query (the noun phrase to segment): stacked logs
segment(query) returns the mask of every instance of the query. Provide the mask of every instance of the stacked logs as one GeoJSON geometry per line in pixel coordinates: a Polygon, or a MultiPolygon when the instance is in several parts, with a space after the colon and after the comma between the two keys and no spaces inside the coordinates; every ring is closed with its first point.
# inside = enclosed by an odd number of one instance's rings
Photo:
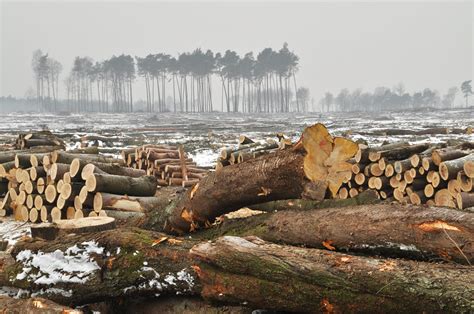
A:
{"type": "Polygon", "coordinates": [[[197,166],[193,159],[188,157],[184,150],[183,146],[167,145],[144,145],[139,147],[126,149],[122,151],[122,157],[126,162],[127,166],[145,171],[147,175],[155,176],[159,186],[175,186],[190,187],[206,176],[209,170],[197,166]]]}
{"type": "Polygon", "coordinates": [[[474,178],[474,152],[472,143],[465,143],[454,146],[421,144],[411,145],[406,142],[398,142],[378,147],[368,147],[364,145],[359,145],[359,150],[352,161],[351,175],[344,179],[344,183],[337,193],[337,197],[343,199],[356,196],[362,191],[368,189],[375,190],[381,199],[392,199],[403,203],[435,205],[463,209],[474,206],[473,182],[474,178]]]}
{"type": "Polygon", "coordinates": [[[243,162],[257,157],[262,155],[276,152],[277,150],[281,150],[292,146],[293,145],[290,139],[285,138],[281,132],[276,135],[278,141],[270,139],[262,143],[254,141],[242,134],[239,138],[237,147],[229,147],[222,149],[219,157],[216,162],[216,171],[226,166],[243,162]]]}
{"type": "Polygon", "coordinates": [[[4,192],[4,197],[0,205],[0,216],[13,215],[16,220],[36,222],[49,222],[64,219],[69,219],[107,215],[105,208],[119,209],[129,210],[129,201],[124,205],[118,205],[114,207],[117,199],[125,199],[129,196],[137,196],[132,201],[132,210],[141,211],[143,206],[136,207],[142,202],[152,203],[153,200],[146,199],[155,195],[157,187],[156,179],[152,176],[147,176],[145,170],[124,167],[125,163],[122,159],[106,157],[96,154],[71,153],[62,151],[57,151],[42,153],[31,153],[29,150],[13,154],[13,160],[6,161],[11,155],[4,154],[3,162],[0,166],[0,177],[3,181],[0,185],[0,192],[4,192]],[[144,201],[139,198],[145,197],[144,201]]]}
{"type": "Polygon", "coordinates": [[[20,149],[28,149],[38,147],[54,147],[57,149],[65,149],[64,141],[49,131],[41,131],[39,132],[29,133],[23,134],[19,134],[19,135],[15,143],[15,148],[20,149]]]}

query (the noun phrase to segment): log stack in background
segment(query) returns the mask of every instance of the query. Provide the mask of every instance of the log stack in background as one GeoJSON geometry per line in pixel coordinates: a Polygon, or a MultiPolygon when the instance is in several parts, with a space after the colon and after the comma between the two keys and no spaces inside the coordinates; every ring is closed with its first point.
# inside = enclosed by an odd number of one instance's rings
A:
{"type": "Polygon", "coordinates": [[[157,186],[156,178],[152,176],[146,176],[146,171],[127,167],[122,159],[106,157],[98,154],[84,154],[80,150],[73,153],[55,150],[42,146],[41,147],[18,151],[13,150],[0,153],[0,196],[4,197],[0,205],[0,216],[13,215],[17,221],[43,222],[77,218],[88,216],[107,216],[106,211],[112,210],[142,212],[157,201],[155,197],[157,186]]]}
{"type": "Polygon", "coordinates": [[[358,152],[352,162],[352,176],[346,180],[336,196],[342,199],[355,196],[367,189],[372,189],[376,191],[381,199],[392,199],[403,203],[436,205],[462,209],[474,206],[473,180],[474,176],[474,144],[467,142],[456,146],[420,144],[411,145],[406,142],[399,142],[377,147],[369,147],[361,144],[358,152]]]}
{"type": "Polygon", "coordinates": [[[287,148],[293,145],[290,139],[285,138],[283,134],[279,133],[276,136],[278,140],[269,139],[264,142],[256,142],[244,135],[239,136],[238,146],[234,147],[230,147],[222,149],[220,155],[217,160],[215,169],[218,170],[226,166],[246,161],[265,154],[273,153],[279,150],[287,148]]]}
{"type": "Polygon", "coordinates": [[[43,131],[31,133],[21,134],[20,133],[15,143],[15,149],[27,149],[41,147],[54,147],[57,149],[64,149],[65,145],[63,140],[49,131],[45,130],[43,131]]]}
{"type": "Polygon", "coordinates": [[[197,166],[196,162],[186,154],[182,145],[178,146],[172,145],[144,145],[139,147],[126,149],[122,151],[122,158],[125,160],[128,167],[145,171],[147,175],[155,176],[158,180],[158,186],[176,186],[189,187],[197,183],[208,173],[208,169],[197,166]]]}

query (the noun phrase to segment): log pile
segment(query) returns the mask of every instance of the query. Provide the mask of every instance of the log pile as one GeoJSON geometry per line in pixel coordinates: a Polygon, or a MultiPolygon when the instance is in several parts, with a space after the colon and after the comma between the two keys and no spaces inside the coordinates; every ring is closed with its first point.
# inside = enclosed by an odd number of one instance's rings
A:
{"type": "Polygon", "coordinates": [[[208,173],[208,169],[200,167],[194,162],[192,158],[188,157],[182,145],[178,146],[172,145],[144,145],[139,147],[126,149],[122,151],[122,157],[126,162],[127,166],[133,168],[146,171],[147,175],[155,176],[159,186],[176,186],[189,187],[199,182],[208,173]]]}
{"type": "Polygon", "coordinates": [[[377,147],[368,147],[364,145],[359,145],[359,149],[352,162],[351,174],[344,179],[344,183],[338,191],[336,197],[343,199],[353,197],[367,189],[372,189],[376,191],[381,199],[394,200],[404,203],[410,203],[416,205],[425,204],[463,209],[474,206],[473,182],[474,178],[474,152],[472,143],[465,143],[454,146],[421,144],[411,145],[406,142],[398,142],[377,147]]]}
{"type": "MultiPolygon", "coordinates": [[[[420,165],[427,157],[430,172],[436,168],[442,182],[447,182],[461,171],[472,181],[471,147],[467,144],[456,147],[432,147],[399,143],[379,148],[364,148],[347,139],[331,136],[323,125],[318,124],[305,129],[300,140],[289,149],[279,150],[224,167],[209,174],[184,193],[174,193],[170,202],[163,194],[167,189],[160,189],[157,196],[151,198],[153,176],[144,176],[145,169],[128,168],[117,165],[101,156],[92,157],[79,154],[52,153],[50,169],[45,171],[57,185],[55,178],[63,171],[95,200],[99,194],[102,205],[143,213],[142,225],[121,225],[118,229],[111,218],[105,231],[89,233],[89,225],[83,220],[79,223],[36,227],[32,233],[38,238],[20,240],[8,254],[0,255],[0,285],[24,290],[66,305],[82,305],[97,301],[151,297],[160,302],[162,295],[192,296],[217,304],[238,304],[253,309],[295,312],[377,312],[402,313],[472,312],[474,308],[474,276],[471,268],[474,255],[474,213],[447,208],[383,202],[377,198],[383,190],[362,185],[363,192],[341,201],[341,189],[352,180],[354,166],[369,170],[372,177],[381,178],[390,164],[403,181],[409,164],[419,172],[420,167],[410,164],[417,155],[420,165]],[[230,219],[225,214],[250,206],[261,213],[244,218],[230,219]],[[74,234],[68,233],[72,225],[83,230],[74,234]],[[68,267],[50,267],[66,262],[68,267]],[[370,160],[364,167],[362,160],[370,160]],[[126,196],[127,191],[137,196],[126,196]]],[[[418,173],[409,185],[414,193],[418,173]]],[[[64,175],[60,195],[67,191],[64,175]]]]}
{"type": "Polygon", "coordinates": [[[227,147],[222,149],[220,155],[217,160],[215,169],[219,170],[226,166],[234,164],[241,163],[265,154],[274,153],[279,150],[290,148],[293,144],[290,139],[286,138],[281,132],[276,135],[278,141],[271,139],[264,142],[256,142],[244,135],[239,136],[238,145],[234,147],[227,147]]]}
{"type": "Polygon", "coordinates": [[[86,217],[107,216],[105,209],[140,211],[142,206],[136,206],[142,202],[147,204],[152,203],[157,187],[156,177],[146,175],[146,171],[127,167],[123,160],[95,154],[74,153],[56,150],[52,151],[42,151],[30,149],[23,151],[13,151],[0,153],[0,195],[4,196],[0,206],[0,216],[13,215],[16,220],[34,222],[50,222],[62,219],[70,219],[86,217]],[[151,196],[152,200],[146,198],[151,196]]]}
{"type": "Polygon", "coordinates": [[[56,149],[64,149],[65,147],[64,141],[49,131],[42,131],[38,132],[22,134],[19,135],[15,143],[15,149],[28,149],[36,147],[56,147],[56,149]]]}

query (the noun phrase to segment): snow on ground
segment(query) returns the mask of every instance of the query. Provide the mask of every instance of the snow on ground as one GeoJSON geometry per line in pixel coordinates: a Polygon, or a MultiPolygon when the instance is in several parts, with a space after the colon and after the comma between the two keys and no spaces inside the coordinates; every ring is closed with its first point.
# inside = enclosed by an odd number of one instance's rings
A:
{"type": "Polygon", "coordinates": [[[215,113],[189,114],[159,113],[151,115],[147,113],[119,114],[88,113],[86,114],[56,115],[44,113],[13,113],[3,115],[0,127],[0,137],[14,139],[18,133],[47,128],[68,140],[68,150],[77,147],[81,136],[93,134],[107,136],[120,137],[121,141],[115,141],[106,148],[119,152],[121,148],[149,143],[184,144],[187,152],[191,154],[200,166],[213,166],[221,147],[237,144],[238,136],[244,134],[254,140],[263,141],[269,138],[275,139],[275,134],[281,132],[293,140],[298,139],[304,127],[320,122],[325,124],[333,135],[347,135],[355,140],[360,139],[366,141],[371,145],[380,145],[385,141],[408,140],[413,143],[424,142],[434,143],[451,139],[473,140],[474,135],[449,134],[432,136],[383,136],[371,134],[358,134],[384,129],[401,129],[418,130],[441,127],[454,128],[474,127],[474,109],[466,109],[369,113],[362,112],[344,113],[313,113],[240,114],[215,113]]]}

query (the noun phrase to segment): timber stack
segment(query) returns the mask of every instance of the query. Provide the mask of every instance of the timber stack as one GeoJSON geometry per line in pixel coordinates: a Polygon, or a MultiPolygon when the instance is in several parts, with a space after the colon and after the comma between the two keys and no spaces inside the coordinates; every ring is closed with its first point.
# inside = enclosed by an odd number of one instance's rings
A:
{"type": "Polygon", "coordinates": [[[370,147],[360,144],[358,152],[350,162],[352,163],[350,176],[346,177],[342,186],[334,197],[343,199],[355,196],[367,189],[375,190],[381,199],[395,200],[399,202],[417,205],[423,204],[449,207],[463,209],[474,206],[473,182],[474,178],[474,144],[469,142],[459,144],[455,146],[421,144],[411,145],[407,142],[399,142],[376,147],[370,147]]]}
{"type": "MultiPolygon", "coordinates": [[[[33,226],[32,236],[48,240],[26,239],[17,242],[11,251],[1,256],[0,285],[22,289],[38,296],[45,296],[58,303],[79,306],[93,302],[153,297],[172,294],[180,298],[191,297],[216,304],[238,304],[253,309],[293,312],[390,312],[468,313],[474,310],[474,301],[472,262],[474,258],[474,213],[450,209],[382,202],[374,196],[378,190],[369,188],[353,198],[337,199],[342,186],[352,179],[353,167],[372,154],[373,165],[385,157],[387,164],[395,164],[415,155],[433,160],[435,149],[443,156],[439,161],[438,172],[449,179],[461,167],[468,178],[472,179],[471,149],[468,144],[456,147],[463,155],[448,159],[442,152],[454,150],[437,147],[425,154],[428,148],[399,143],[381,148],[363,148],[348,139],[331,136],[323,125],[317,124],[305,129],[299,141],[289,149],[279,150],[224,167],[209,174],[183,193],[174,193],[171,199],[164,195],[167,189],[161,189],[156,196],[148,196],[156,190],[155,176],[146,176],[146,170],[122,166],[123,160],[109,160],[102,156],[59,152],[50,154],[48,167],[43,160],[44,178],[57,188],[61,178],[60,198],[68,193],[67,182],[76,183],[94,204],[99,194],[103,204],[113,208],[144,209],[143,225],[126,224],[116,228],[112,217],[98,217],[64,221],[44,229],[33,226]],[[229,219],[226,215],[244,207],[261,210],[259,214],[243,218],[229,219]],[[37,262],[43,259],[54,265],[65,260],[73,261],[61,270],[59,281],[57,268],[37,262]],[[100,218],[109,219],[92,225],[93,220],[100,218]],[[96,229],[99,223],[108,225],[101,231],[96,229]],[[49,232],[53,226],[62,230],[49,232]]],[[[31,174],[31,161],[14,170],[31,174]]]]}
{"type": "Polygon", "coordinates": [[[234,147],[227,147],[222,149],[220,155],[217,160],[215,169],[219,170],[226,166],[244,162],[262,155],[273,153],[279,150],[290,148],[293,144],[290,139],[286,138],[282,133],[278,133],[276,136],[278,140],[270,139],[263,142],[257,142],[244,135],[241,135],[238,140],[238,145],[234,147]]]}
{"type": "Polygon", "coordinates": [[[15,149],[26,149],[46,147],[54,147],[57,149],[65,149],[65,144],[63,140],[49,131],[45,130],[43,131],[31,133],[21,134],[20,133],[15,143],[15,149]]]}
{"type": "Polygon", "coordinates": [[[127,167],[122,159],[106,157],[98,154],[87,154],[88,150],[78,150],[69,152],[55,150],[56,146],[50,147],[41,146],[19,151],[15,150],[0,152],[0,196],[4,196],[0,206],[0,216],[13,215],[16,220],[35,222],[47,222],[85,217],[106,216],[106,210],[130,211],[143,211],[144,204],[152,204],[157,187],[155,176],[146,176],[146,171],[127,167]]]}
{"type": "Polygon", "coordinates": [[[122,150],[122,157],[126,162],[127,166],[129,167],[146,171],[146,174],[156,177],[159,186],[176,186],[189,187],[197,183],[206,176],[209,170],[198,166],[192,158],[188,157],[182,145],[178,146],[174,145],[153,145],[149,144],[138,147],[129,148],[122,150]]]}

